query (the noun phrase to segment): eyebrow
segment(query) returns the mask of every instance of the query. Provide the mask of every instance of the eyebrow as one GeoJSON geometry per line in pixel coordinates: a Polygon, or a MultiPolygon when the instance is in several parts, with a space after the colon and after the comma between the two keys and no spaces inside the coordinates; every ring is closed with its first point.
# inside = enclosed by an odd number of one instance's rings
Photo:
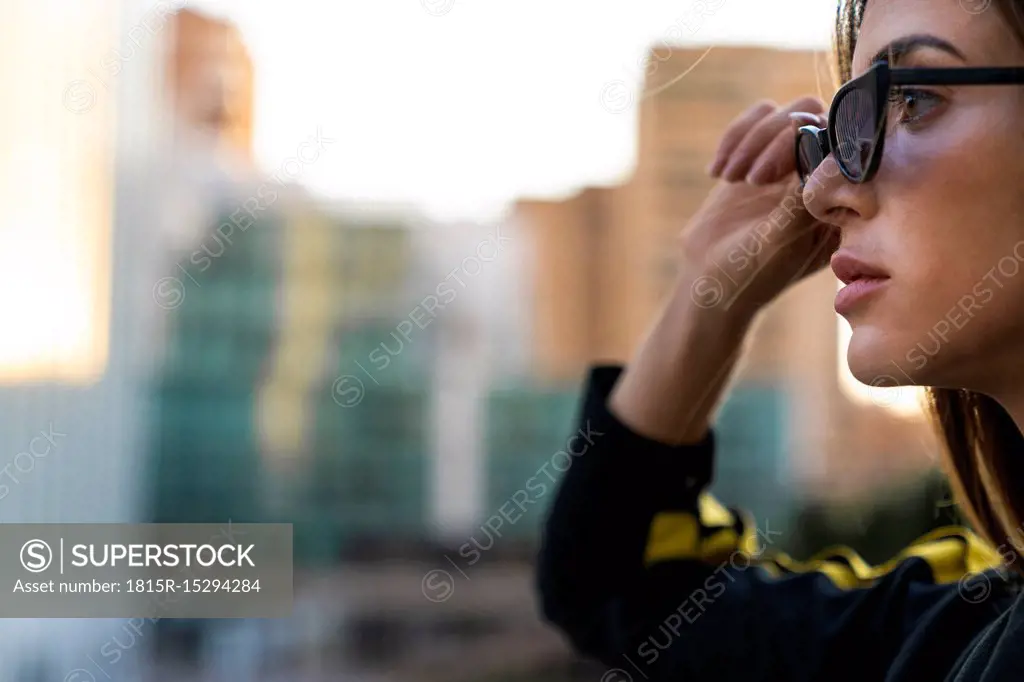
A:
{"type": "Polygon", "coordinates": [[[947,53],[966,63],[966,58],[960,50],[947,41],[936,36],[928,34],[916,34],[897,39],[889,43],[875,54],[870,63],[873,65],[879,62],[886,61],[893,65],[908,54],[922,47],[930,47],[947,53]]]}

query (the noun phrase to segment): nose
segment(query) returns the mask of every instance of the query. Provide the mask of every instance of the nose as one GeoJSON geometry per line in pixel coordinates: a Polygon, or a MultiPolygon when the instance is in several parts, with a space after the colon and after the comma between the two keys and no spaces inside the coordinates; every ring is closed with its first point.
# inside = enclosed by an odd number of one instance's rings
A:
{"type": "Polygon", "coordinates": [[[857,218],[864,219],[869,218],[877,209],[877,201],[874,190],[874,182],[860,184],[852,183],[842,174],[833,154],[829,154],[807,179],[803,191],[803,201],[809,212],[816,220],[842,228],[848,225],[850,221],[857,218]]]}

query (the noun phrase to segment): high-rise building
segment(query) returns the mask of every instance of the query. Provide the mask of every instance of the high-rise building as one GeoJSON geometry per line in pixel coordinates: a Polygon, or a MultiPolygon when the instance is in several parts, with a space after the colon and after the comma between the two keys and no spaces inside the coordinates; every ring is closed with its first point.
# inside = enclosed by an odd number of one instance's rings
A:
{"type": "Polygon", "coordinates": [[[253,64],[239,31],[235,25],[190,9],[182,9],[171,17],[171,38],[167,66],[166,83],[175,112],[183,124],[182,130],[201,131],[210,136],[218,147],[236,156],[251,160],[253,128],[253,64]]]}
{"type": "Polygon", "coordinates": [[[517,218],[528,228],[537,261],[533,325],[536,361],[542,376],[554,379],[576,377],[590,358],[625,359],[653,317],[676,274],[678,255],[675,237],[714,184],[704,171],[728,123],[744,109],[762,98],[784,102],[806,94],[822,94],[822,83],[829,83],[826,62],[820,53],[759,48],[719,48],[712,50],[676,49],[660,61],[651,53],[644,89],[633,98],[639,108],[638,155],[633,175],[623,186],[587,188],[565,201],[522,200],[517,204],[517,218]]]}
{"type": "MultiPolygon", "coordinates": [[[[6,29],[0,42],[0,82],[5,92],[16,93],[0,113],[4,152],[0,165],[0,192],[4,205],[0,226],[3,259],[4,325],[10,331],[0,348],[0,466],[18,480],[4,482],[2,516],[4,523],[119,523],[139,521],[145,381],[138,369],[138,352],[148,339],[146,310],[154,307],[149,289],[159,275],[146,269],[151,261],[144,253],[153,240],[135,239],[149,220],[129,220],[124,179],[118,172],[124,148],[144,149],[155,142],[151,131],[163,104],[149,88],[158,75],[156,52],[163,5],[141,0],[103,0],[71,6],[13,0],[0,6],[0,20],[6,29]]],[[[96,662],[99,649],[119,632],[110,621],[21,619],[0,626],[0,654],[5,662],[0,678],[4,682],[108,675],[96,662]]],[[[133,661],[143,649],[136,646],[110,675],[134,676],[133,661]]]]}
{"type": "MultiPolygon", "coordinates": [[[[632,100],[639,109],[638,151],[634,174],[622,186],[587,188],[563,201],[522,200],[516,204],[516,219],[530,237],[534,267],[531,327],[533,365],[540,381],[559,383],[578,380],[589,363],[602,360],[627,361],[679,273],[678,235],[715,183],[705,172],[729,123],[759,99],[785,103],[808,94],[829,101],[835,85],[829,60],[825,53],[747,47],[659,48],[649,55],[643,88],[632,100]]],[[[831,311],[836,281],[824,271],[786,293],[760,316],[724,411],[723,449],[743,450],[746,454],[723,453],[720,471],[735,466],[752,484],[743,498],[756,497],[753,472],[758,461],[767,467],[762,474],[789,481],[813,495],[827,486],[830,495],[856,494],[885,477],[911,473],[927,463],[936,445],[920,421],[896,416],[878,406],[854,403],[839,386],[836,317],[831,311]]]]}

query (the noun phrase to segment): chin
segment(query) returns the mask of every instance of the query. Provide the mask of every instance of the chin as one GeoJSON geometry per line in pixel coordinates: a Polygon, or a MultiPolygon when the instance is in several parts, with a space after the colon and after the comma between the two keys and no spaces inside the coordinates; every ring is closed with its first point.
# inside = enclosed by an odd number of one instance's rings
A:
{"type": "MultiPolygon", "coordinates": [[[[890,335],[875,327],[865,326],[854,327],[847,354],[847,359],[851,373],[860,382],[870,386],[883,387],[910,384],[912,379],[907,378],[914,368],[904,360],[907,344],[902,345],[890,335]]],[[[917,377],[912,380],[916,383],[917,377]]]]}

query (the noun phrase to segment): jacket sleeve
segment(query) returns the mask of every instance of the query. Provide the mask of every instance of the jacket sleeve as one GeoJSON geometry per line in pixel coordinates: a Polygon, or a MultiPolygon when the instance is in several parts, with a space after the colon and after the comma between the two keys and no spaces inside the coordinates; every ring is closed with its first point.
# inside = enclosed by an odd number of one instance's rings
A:
{"type": "MultiPolygon", "coordinates": [[[[713,478],[714,433],[696,445],[672,446],[650,440],[630,430],[605,408],[606,401],[621,371],[619,367],[593,368],[584,397],[577,446],[548,515],[538,564],[537,581],[544,617],[563,631],[577,650],[619,671],[608,680],[745,680],[883,679],[904,652],[909,639],[922,636],[922,624],[945,608],[956,610],[956,617],[942,616],[931,631],[950,626],[954,638],[972,636],[992,617],[991,609],[964,609],[962,576],[991,568],[998,558],[965,529],[945,528],[930,533],[883,566],[871,567],[848,548],[834,548],[807,562],[796,562],[772,547],[779,535],[766,525],[758,530],[746,514],[722,506],[705,490],[713,478]]],[[[927,663],[937,672],[951,668],[960,650],[955,644],[933,652],[927,663]]]]}

